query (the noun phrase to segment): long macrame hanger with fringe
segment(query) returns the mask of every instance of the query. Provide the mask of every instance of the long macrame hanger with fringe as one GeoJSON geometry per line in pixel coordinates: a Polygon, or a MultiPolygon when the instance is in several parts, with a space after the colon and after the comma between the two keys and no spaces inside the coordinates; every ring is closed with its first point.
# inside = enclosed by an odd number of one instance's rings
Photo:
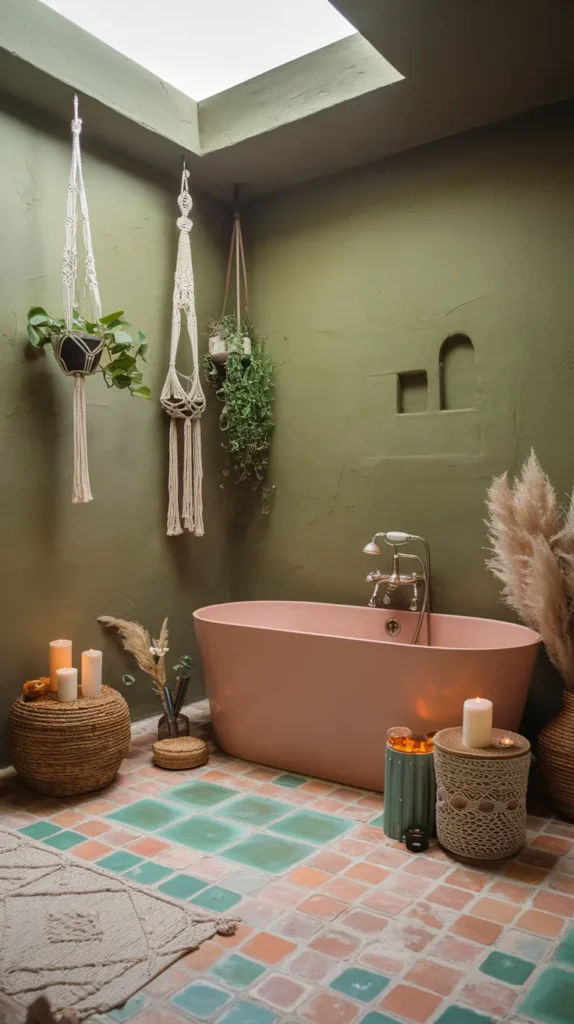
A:
{"type": "MultiPolygon", "coordinates": [[[[66,336],[73,339],[80,348],[84,347],[82,339],[74,329],[74,311],[76,307],[76,292],[78,263],[77,248],[77,205],[79,200],[83,231],[85,270],[85,291],[89,294],[92,322],[99,321],[102,314],[91,235],[88,207],[83,177],[80,142],[82,122],[78,115],[78,96],[74,95],[74,115],[71,123],[72,139],[72,158],[68,189],[65,231],[65,245],[63,255],[63,296],[66,336]]],[[[74,377],[74,456],[73,503],[86,503],[92,500],[88,462],[85,392],[85,376],[92,372],[93,360],[86,372],[68,372],[60,359],[60,364],[67,374],[74,377]]]]}
{"type": "Polygon", "coordinates": [[[241,286],[243,282],[243,291],[245,316],[249,321],[249,299],[246,264],[239,209],[240,193],[239,186],[235,185],[234,190],[234,219],[227,268],[222,313],[224,317],[228,302],[233,264],[235,262],[236,311],[237,321],[238,337],[241,337],[241,309],[242,303],[241,286]]]}
{"type": "Polygon", "coordinates": [[[170,417],[167,535],[174,536],[183,533],[184,529],[200,537],[204,534],[202,492],[202,463],[200,418],[205,408],[206,400],[201,386],[198,347],[198,332],[195,306],[194,283],[190,238],[193,223],[188,216],[193,206],[188,186],[189,173],[184,160],[178,204],[181,215],[176,222],[180,232],[174,283],[169,370],[160,397],[161,405],[170,417]],[[182,312],[185,316],[191,353],[191,376],[186,376],[177,370],[176,363],[181,331],[182,312]],[[184,419],[183,491],[180,516],[179,493],[178,439],[177,419],[184,419]]]}

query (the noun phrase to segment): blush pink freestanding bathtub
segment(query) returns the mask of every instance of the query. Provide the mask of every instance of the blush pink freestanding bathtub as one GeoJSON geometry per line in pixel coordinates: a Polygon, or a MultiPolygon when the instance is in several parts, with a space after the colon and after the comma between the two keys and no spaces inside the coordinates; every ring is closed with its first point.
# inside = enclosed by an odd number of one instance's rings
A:
{"type": "Polygon", "coordinates": [[[391,726],[408,726],[417,735],[462,723],[463,700],[480,695],[493,701],[495,727],[518,729],[541,637],[527,627],[493,620],[440,614],[431,615],[431,646],[426,646],[426,623],[417,646],[409,644],[418,618],[416,613],[306,602],[263,601],[222,604],[196,610],[194,619],[214,728],[221,749],[239,758],[371,790],[383,790],[386,732],[391,726]],[[402,631],[392,639],[384,628],[390,618],[398,620],[402,631]]]}

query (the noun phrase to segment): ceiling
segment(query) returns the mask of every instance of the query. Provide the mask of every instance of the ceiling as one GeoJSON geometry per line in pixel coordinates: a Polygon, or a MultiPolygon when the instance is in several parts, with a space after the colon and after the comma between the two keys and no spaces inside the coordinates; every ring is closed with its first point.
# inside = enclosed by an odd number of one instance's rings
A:
{"type": "Polygon", "coordinates": [[[0,0],[0,87],[69,122],[72,89],[80,91],[87,141],[93,137],[165,171],[176,180],[184,153],[197,186],[228,200],[236,182],[248,197],[294,185],[299,182],[386,157],[425,142],[496,121],[574,95],[574,2],[567,0],[333,0],[333,5],[359,32],[197,103],[59,16],[37,0],[0,0]]]}

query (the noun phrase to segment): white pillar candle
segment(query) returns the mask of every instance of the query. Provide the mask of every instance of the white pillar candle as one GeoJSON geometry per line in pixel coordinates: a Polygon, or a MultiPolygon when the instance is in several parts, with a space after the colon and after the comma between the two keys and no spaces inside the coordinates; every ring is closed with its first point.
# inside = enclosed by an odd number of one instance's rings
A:
{"type": "Polygon", "coordinates": [[[81,669],[81,688],[83,697],[95,697],[100,695],[102,682],[102,652],[97,650],[90,649],[86,651],[82,652],[81,669]]]}
{"type": "Polygon", "coordinates": [[[67,667],[57,669],[57,701],[66,702],[76,701],[78,695],[77,674],[77,668],[67,667]]]}
{"type": "Polygon", "coordinates": [[[491,746],[491,740],[493,709],[493,705],[490,700],[478,697],[464,701],[463,714],[463,744],[470,747],[479,748],[486,748],[491,746]]]}
{"type": "Polygon", "coordinates": [[[51,642],[49,646],[50,652],[50,669],[51,691],[54,692],[57,690],[57,671],[61,668],[70,668],[72,665],[72,641],[64,639],[59,639],[51,642]]]}

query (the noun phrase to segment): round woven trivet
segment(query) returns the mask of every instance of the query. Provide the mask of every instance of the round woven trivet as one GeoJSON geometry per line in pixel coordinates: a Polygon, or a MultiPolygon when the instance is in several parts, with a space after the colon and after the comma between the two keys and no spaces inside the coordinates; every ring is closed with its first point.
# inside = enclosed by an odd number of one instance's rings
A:
{"type": "Polygon", "coordinates": [[[128,706],[119,692],[103,685],[100,697],[82,697],[72,702],[59,702],[55,694],[51,693],[36,701],[26,702],[20,698],[15,701],[10,712],[9,726],[13,766],[34,790],[43,794],[58,796],[68,796],[97,790],[111,783],[130,745],[130,718],[128,706]]]}
{"type": "Polygon", "coordinates": [[[193,737],[182,737],[158,740],[153,745],[153,762],[160,768],[175,770],[189,769],[201,766],[208,761],[209,753],[207,745],[203,740],[193,737]]]}

